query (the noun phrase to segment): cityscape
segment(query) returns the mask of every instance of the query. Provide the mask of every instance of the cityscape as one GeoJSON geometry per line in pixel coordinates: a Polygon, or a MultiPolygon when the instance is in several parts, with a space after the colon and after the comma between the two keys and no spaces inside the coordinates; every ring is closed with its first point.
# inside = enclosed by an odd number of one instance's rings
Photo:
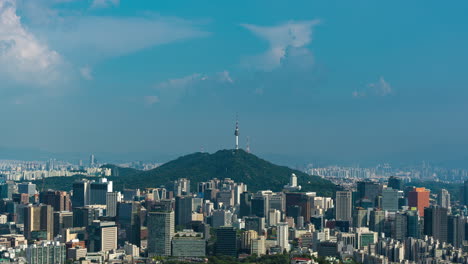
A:
{"type": "Polygon", "coordinates": [[[162,0],[0,0],[0,264],[431,264],[468,263],[468,1],[395,0],[391,1],[245,0],[228,1],[162,0]]]}

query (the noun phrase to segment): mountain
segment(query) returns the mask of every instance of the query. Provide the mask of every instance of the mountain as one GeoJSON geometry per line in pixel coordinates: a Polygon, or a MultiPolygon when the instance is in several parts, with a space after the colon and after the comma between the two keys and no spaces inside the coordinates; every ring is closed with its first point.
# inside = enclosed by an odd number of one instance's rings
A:
{"type": "MultiPolygon", "coordinates": [[[[187,178],[191,180],[192,190],[196,190],[196,183],[216,178],[220,179],[231,178],[233,181],[246,183],[249,191],[266,190],[281,191],[284,185],[288,184],[291,173],[295,173],[298,178],[298,184],[302,185],[303,191],[313,191],[320,195],[332,196],[336,190],[336,186],[329,181],[316,176],[311,176],[298,170],[294,170],[284,166],[278,166],[260,158],[243,150],[221,150],[213,154],[205,153],[196,153],[184,156],[164,164],[157,168],[147,171],[141,171],[116,167],[112,165],[105,166],[113,169],[113,171],[118,171],[118,176],[109,177],[109,180],[113,180],[116,189],[131,188],[139,188],[158,187],[166,184],[179,178],[187,178]]],[[[54,178],[46,178],[46,186],[48,181],[54,181],[54,178]]]]}

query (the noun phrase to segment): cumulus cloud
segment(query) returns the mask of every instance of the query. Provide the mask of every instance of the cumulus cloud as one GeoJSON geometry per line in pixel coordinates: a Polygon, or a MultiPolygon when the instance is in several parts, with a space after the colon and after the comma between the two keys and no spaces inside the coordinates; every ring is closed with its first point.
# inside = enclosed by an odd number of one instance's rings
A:
{"type": "Polygon", "coordinates": [[[201,90],[207,91],[205,90],[217,89],[225,85],[229,85],[234,83],[234,79],[233,79],[228,71],[223,71],[211,75],[196,73],[192,74],[179,78],[170,79],[156,84],[154,87],[159,93],[160,95],[158,98],[165,101],[167,100],[173,102],[178,100],[185,95],[187,95],[201,92],[201,90]]]}
{"type": "Polygon", "coordinates": [[[313,28],[320,23],[320,20],[311,20],[309,21],[292,21],[274,26],[261,26],[249,24],[242,24],[242,26],[249,30],[257,36],[265,40],[269,43],[269,49],[265,52],[261,54],[245,58],[243,63],[246,67],[264,70],[271,70],[279,67],[287,54],[287,50],[297,50],[301,53],[310,53],[305,47],[312,42],[313,28]]]}
{"type": "Polygon", "coordinates": [[[94,0],[91,6],[91,8],[106,8],[114,6],[118,6],[120,4],[120,0],[94,0]]]}
{"type": "MultiPolygon", "coordinates": [[[[1,3],[6,2],[16,3],[21,14],[26,18],[28,26],[28,33],[35,36],[44,43],[48,43],[48,50],[56,53],[58,58],[66,60],[73,69],[67,69],[87,80],[96,78],[89,67],[80,68],[76,65],[88,65],[92,66],[110,58],[131,54],[152,47],[209,35],[210,33],[200,28],[205,24],[174,17],[170,17],[147,13],[138,17],[102,16],[94,16],[89,10],[65,9],[59,4],[63,2],[82,1],[80,0],[0,0],[1,3]]],[[[89,8],[96,7],[114,6],[120,3],[115,0],[96,0],[87,2],[89,8]]]]}
{"type": "Polygon", "coordinates": [[[394,92],[393,88],[390,83],[385,80],[383,76],[381,76],[378,81],[374,82],[368,84],[365,89],[361,91],[357,90],[352,93],[353,97],[357,98],[369,96],[378,96],[382,97],[392,95],[394,92]]]}
{"type": "Polygon", "coordinates": [[[82,67],[80,70],[81,75],[84,79],[89,80],[93,80],[92,69],[88,66],[84,66],[86,67],[82,67]]]}
{"type": "Polygon", "coordinates": [[[1,0],[0,6],[0,79],[9,80],[25,85],[31,85],[41,87],[49,87],[61,81],[65,78],[62,71],[65,64],[63,58],[59,53],[52,49],[45,43],[38,40],[35,35],[26,29],[23,25],[20,18],[17,14],[16,0],[1,0]]]}

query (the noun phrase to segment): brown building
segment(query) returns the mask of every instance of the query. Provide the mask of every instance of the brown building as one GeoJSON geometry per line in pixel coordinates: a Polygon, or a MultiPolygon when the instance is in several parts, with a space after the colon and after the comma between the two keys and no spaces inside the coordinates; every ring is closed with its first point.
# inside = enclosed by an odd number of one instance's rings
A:
{"type": "Polygon", "coordinates": [[[40,193],[39,199],[40,203],[46,204],[52,206],[54,211],[69,211],[71,210],[71,206],[70,197],[68,193],[63,191],[54,191],[50,190],[48,191],[44,191],[40,193]]]}
{"type": "Polygon", "coordinates": [[[49,205],[45,205],[42,204],[38,205],[30,205],[24,208],[24,236],[28,239],[38,239],[49,240],[53,239],[53,223],[54,225],[53,216],[53,208],[49,205]]]}
{"type": "Polygon", "coordinates": [[[304,217],[304,222],[310,222],[311,216],[311,199],[313,199],[313,197],[309,196],[305,193],[286,193],[286,212],[287,216],[290,216],[295,218],[299,215],[304,217]]]}
{"type": "Polygon", "coordinates": [[[424,208],[429,207],[429,203],[430,191],[424,188],[418,188],[414,187],[412,191],[408,192],[408,206],[411,207],[416,207],[420,216],[423,217],[424,215],[424,208]]]}

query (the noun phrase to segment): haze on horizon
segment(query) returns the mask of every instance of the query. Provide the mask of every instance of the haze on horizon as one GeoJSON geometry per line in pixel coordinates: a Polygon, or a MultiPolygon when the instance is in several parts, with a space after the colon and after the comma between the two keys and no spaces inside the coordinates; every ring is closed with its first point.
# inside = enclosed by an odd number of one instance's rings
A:
{"type": "Polygon", "coordinates": [[[0,148],[2,156],[18,151],[40,150],[47,153],[105,153],[111,157],[139,157],[174,156],[204,150],[211,152],[234,147],[234,125],[237,112],[240,121],[241,147],[245,148],[246,136],[250,136],[252,153],[280,157],[294,157],[300,160],[319,160],[353,162],[370,162],[382,160],[398,162],[428,160],[466,168],[468,157],[468,29],[468,2],[459,0],[447,2],[433,1],[321,1],[299,0],[295,2],[270,0],[219,2],[203,5],[199,1],[105,0],[0,0],[0,148]]]}

